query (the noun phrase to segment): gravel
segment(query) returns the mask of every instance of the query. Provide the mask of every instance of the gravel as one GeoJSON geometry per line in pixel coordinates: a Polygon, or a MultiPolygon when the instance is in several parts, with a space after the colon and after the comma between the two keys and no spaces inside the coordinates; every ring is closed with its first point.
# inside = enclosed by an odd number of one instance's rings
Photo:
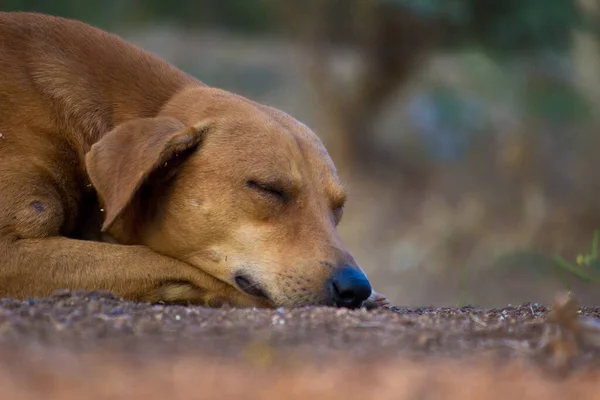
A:
{"type": "MultiPolygon", "coordinates": [[[[530,389],[548,390],[559,379],[564,390],[570,390],[568,382],[573,382],[573,390],[586,390],[586,385],[598,380],[598,347],[600,308],[578,306],[567,297],[557,298],[552,315],[547,306],[529,303],[500,309],[462,308],[387,308],[367,311],[316,307],[269,310],[172,306],[125,302],[107,292],[61,292],[48,298],[20,300],[0,299],[0,388],[11,383],[13,398],[77,398],[80,389],[91,399],[127,394],[128,398],[166,398],[162,390],[168,390],[168,398],[194,398],[189,390],[199,383],[206,397],[225,398],[297,398],[318,394],[332,398],[355,398],[366,390],[379,390],[378,398],[421,398],[443,388],[444,398],[460,398],[465,383],[488,399],[494,393],[510,394],[518,380],[526,379],[530,389]],[[343,390],[333,382],[343,382],[343,390]],[[499,390],[504,381],[506,391],[499,390]]],[[[534,391],[535,396],[571,396],[576,392],[562,392],[553,389],[546,394],[534,391]]]]}

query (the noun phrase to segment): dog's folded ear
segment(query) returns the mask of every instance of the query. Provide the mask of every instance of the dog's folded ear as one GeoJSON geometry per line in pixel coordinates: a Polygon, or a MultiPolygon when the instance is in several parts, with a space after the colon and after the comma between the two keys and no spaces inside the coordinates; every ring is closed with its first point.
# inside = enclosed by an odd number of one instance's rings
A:
{"type": "Polygon", "coordinates": [[[202,141],[205,132],[208,128],[208,124],[200,124],[190,127],[186,127],[178,120],[167,117],[137,119],[121,124],[108,133],[99,141],[93,145],[85,157],[86,168],[89,177],[99,196],[104,208],[105,216],[102,231],[106,231],[129,203],[151,173],[164,166],[174,158],[184,153],[194,150],[202,141]]]}

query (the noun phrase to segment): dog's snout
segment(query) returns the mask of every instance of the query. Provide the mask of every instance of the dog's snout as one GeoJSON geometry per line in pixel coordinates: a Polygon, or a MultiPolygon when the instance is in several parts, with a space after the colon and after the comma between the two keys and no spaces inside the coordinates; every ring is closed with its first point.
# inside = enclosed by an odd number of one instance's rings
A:
{"type": "Polygon", "coordinates": [[[329,282],[329,290],[333,304],[339,307],[356,308],[360,307],[365,300],[371,295],[372,289],[370,284],[364,273],[355,267],[345,265],[337,268],[329,282]]]}

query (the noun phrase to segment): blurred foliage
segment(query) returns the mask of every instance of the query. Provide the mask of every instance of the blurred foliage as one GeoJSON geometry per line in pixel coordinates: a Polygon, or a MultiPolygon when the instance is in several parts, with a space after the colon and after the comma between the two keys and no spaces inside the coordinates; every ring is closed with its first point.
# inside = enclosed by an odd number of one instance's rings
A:
{"type": "Polygon", "coordinates": [[[437,20],[449,27],[449,34],[445,39],[445,44],[452,47],[468,45],[476,46],[489,51],[516,51],[533,48],[548,49],[564,49],[569,45],[572,27],[583,26],[583,19],[574,0],[505,0],[501,1],[493,0],[378,0],[383,3],[400,7],[405,7],[421,17],[437,20]]]}
{"type": "MultiPolygon", "coordinates": [[[[376,50],[364,54],[371,60],[380,57],[382,61],[379,75],[383,76],[387,65],[392,69],[399,70],[403,60],[410,59],[411,52],[418,53],[419,46],[431,46],[433,50],[468,51],[472,54],[513,56],[522,55],[531,58],[536,54],[555,55],[540,70],[544,78],[536,78],[521,88],[519,112],[555,124],[566,124],[583,120],[590,114],[585,99],[569,82],[571,71],[556,77],[557,51],[567,50],[571,46],[573,29],[582,26],[585,19],[574,0],[280,0],[179,0],[175,2],[160,0],[105,0],[102,4],[86,0],[0,0],[0,8],[5,11],[17,10],[36,11],[79,19],[106,29],[120,29],[130,26],[169,23],[192,28],[217,28],[244,34],[270,34],[286,30],[286,25],[294,24],[277,13],[278,7],[293,5],[293,20],[311,18],[311,8],[322,8],[327,31],[319,31],[319,40],[327,42],[344,42],[376,50]],[[365,40],[365,24],[374,22],[364,17],[370,10],[369,6],[376,7],[379,25],[408,25],[407,30],[382,28],[383,34],[372,43],[365,40]],[[419,36],[428,35],[430,30],[435,31],[433,43],[418,41],[419,36]],[[426,21],[427,25],[411,25],[410,20],[426,21]],[[414,35],[414,40],[401,40],[408,35],[414,35]],[[394,57],[401,60],[385,64],[394,57]],[[386,49],[377,53],[377,48],[382,46],[386,49]],[[402,46],[415,47],[402,50],[402,46]]],[[[419,105],[429,110],[415,112],[419,115],[427,115],[425,125],[435,125],[434,131],[444,131],[436,139],[438,156],[447,157],[463,153],[471,132],[482,130],[483,109],[474,109],[463,93],[452,88],[445,90],[438,88],[424,94],[419,105]]],[[[487,82],[480,84],[490,86],[494,100],[507,90],[499,74],[504,74],[513,82],[522,71],[510,74],[500,68],[494,73],[499,79],[489,82],[489,74],[484,74],[487,82]]],[[[411,70],[397,82],[385,82],[386,86],[401,86],[413,76],[411,70]]],[[[486,67],[469,60],[473,74],[486,67]]],[[[500,65],[483,56],[480,60],[491,65],[500,65]]],[[[474,101],[483,105],[489,101],[485,97],[474,101]]]]}
{"type": "Polygon", "coordinates": [[[554,260],[557,266],[569,274],[588,283],[600,283],[600,260],[599,256],[600,244],[600,230],[596,230],[592,242],[590,253],[580,254],[576,257],[575,263],[570,262],[559,256],[555,256],[554,260]]]}
{"type": "MultiPolygon", "coordinates": [[[[487,50],[510,51],[534,48],[563,48],[568,44],[571,28],[583,22],[572,0],[373,0],[377,6],[409,11],[420,18],[434,20],[448,27],[449,34],[444,37],[444,44],[451,47],[464,46],[478,46],[487,50]]],[[[3,11],[21,10],[26,11],[36,11],[77,18],[106,28],[131,23],[177,22],[186,26],[203,26],[222,27],[230,30],[248,33],[268,33],[278,29],[272,9],[278,2],[295,1],[305,4],[306,0],[181,0],[174,2],[167,2],[163,0],[105,0],[101,3],[81,0],[0,0],[0,5],[3,11]]],[[[332,11],[328,16],[334,24],[348,20],[353,1],[337,0],[321,0],[324,6],[331,7],[332,11]]]]}
{"type": "Polygon", "coordinates": [[[524,95],[524,101],[526,108],[527,115],[537,118],[555,126],[562,126],[580,121],[586,121],[591,114],[589,105],[584,97],[574,87],[563,84],[555,83],[548,83],[547,85],[533,88],[524,95]]]}
{"type": "Polygon", "coordinates": [[[408,105],[410,119],[422,135],[428,148],[429,154],[439,161],[451,162],[463,160],[473,142],[474,134],[482,132],[487,126],[483,100],[461,92],[447,85],[434,85],[422,93],[418,94],[411,99],[408,105]]]}
{"type": "Polygon", "coordinates": [[[101,3],[83,0],[0,0],[0,8],[4,11],[33,11],[79,19],[106,29],[131,24],[155,24],[163,22],[174,22],[180,25],[191,27],[221,27],[230,30],[251,33],[265,32],[272,29],[272,22],[269,16],[269,7],[264,1],[256,0],[181,0],[170,2],[162,0],[105,0],[101,3]]]}

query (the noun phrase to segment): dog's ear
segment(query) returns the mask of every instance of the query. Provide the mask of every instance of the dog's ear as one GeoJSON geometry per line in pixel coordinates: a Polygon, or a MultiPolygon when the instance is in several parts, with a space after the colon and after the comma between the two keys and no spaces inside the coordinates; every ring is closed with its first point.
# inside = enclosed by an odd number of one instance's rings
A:
{"type": "Polygon", "coordinates": [[[105,216],[102,231],[106,231],[129,203],[151,173],[164,166],[168,165],[172,159],[186,152],[193,151],[201,142],[208,127],[207,122],[190,127],[186,127],[176,119],[164,117],[131,120],[118,126],[108,133],[99,141],[93,145],[85,157],[86,168],[89,177],[99,196],[104,208],[105,216]]]}

